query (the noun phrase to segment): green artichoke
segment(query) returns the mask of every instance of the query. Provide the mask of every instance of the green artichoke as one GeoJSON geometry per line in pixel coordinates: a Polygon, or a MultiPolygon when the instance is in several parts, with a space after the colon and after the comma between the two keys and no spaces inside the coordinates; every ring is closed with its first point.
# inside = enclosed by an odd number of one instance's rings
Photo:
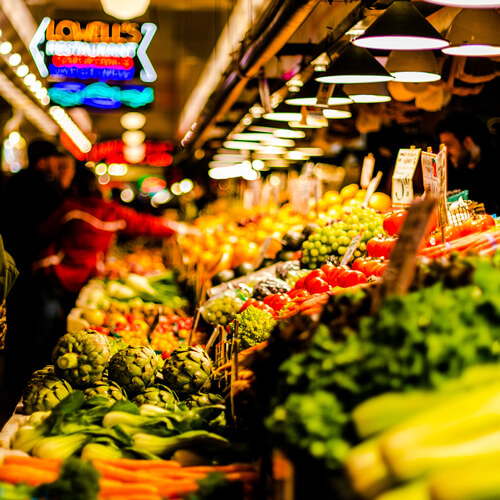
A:
{"type": "Polygon", "coordinates": [[[189,409],[196,408],[200,408],[206,406],[220,405],[224,405],[224,399],[220,395],[211,393],[200,393],[196,394],[193,394],[183,401],[189,409]]]}
{"type": "Polygon", "coordinates": [[[146,404],[150,404],[167,409],[174,408],[178,401],[177,395],[168,387],[159,384],[159,385],[152,386],[147,388],[133,399],[133,402],[139,406],[146,404]]]}
{"type": "Polygon", "coordinates": [[[22,400],[23,406],[23,410],[25,414],[31,414],[36,411],[45,411],[50,410],[56,406],[60,401],[70,394],[73,390],[70,384],[65,380],[59,378],[53,374],[49,374],[44,377],[39,376],[39,378],[29,383],[23,394],[22,400]]]}
{"type": "Polygon", "coordinates": [[[192,394],[198,393],[202,387],[208,385],[207,381],[212,371],[212,361],[206,353],[201,347],[182,346],[171,353],[165,363],[162,371],[165,384],[171,388],[184,398],[192,394]]]}
{"type": "Polygon", "coordinates": [[[52,356],[56,374],[69,382],[74,386],[80,388],[85,388],[102,379],[103,373],[106,367],[110,357],[110,348],[107,336],[91,331],[84,331],[68,333],[61,337],[53,351],[52,356]]]}
{"type": "Polygon", "coordinates": [[[128,346],[127,345],[121,338],[119,338],[113,337],[109,337],[111,356],[113,356],[120,350],[128,346]]]}
{"type": "Polygon", "coordinates": [[[104,396],[117,401],[122,400],[126,400],[127,396],[124,391],[119,385],[112,381],[106,380],[101,380],[96,382],[91,386],[84,390],[84,394],[85,398],[89,399],[96,396],[104,396]]]}
{"type": "Polygon", "coordinates": [[[123,387],[129,396],[137,394],[144,391],[148,387],[153,384],[155,378],[158,370],[158,361],[157,356],[154,350],[147,346],[130,346],[121,350],[112,357],[109,364],[109,378],[123,387]]]}

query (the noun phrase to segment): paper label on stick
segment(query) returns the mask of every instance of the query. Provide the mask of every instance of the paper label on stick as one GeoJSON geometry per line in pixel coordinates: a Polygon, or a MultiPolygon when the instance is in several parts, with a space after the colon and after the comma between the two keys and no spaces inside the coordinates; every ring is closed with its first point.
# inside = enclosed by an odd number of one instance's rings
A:
{"type": "Polygon", "coordinates": [[[393,206],[409,206],[413,200],[413,178],[419,159],[421,150],[418,148],[414,148],[410,149],[400,149],[398,155],[392,181],[392,200],[393,206]]]}
{"type": "Polygon", "coordinates": [[[366,193],[365,198],[361,206],[364,208],[368,207],[368,204],[372,195],[374,194],[381,180],[383,174],[380,170],[373,179],[372,178],[368,186],[366,193]]]}
{"type": "Polygon", "coordinates": [[[442,149],[437,155],[429,152],[422,152],[421,160],[422,164],[423,179],[426,196],[431,196],[437,200],[438,226],[442,227],[448,224],[447,201],[446,202],[447,188],[447,168],[446,149],[442,149]]]}
{"type": "Polygon", "coordinates": [[[360,181],[360,184],[363,189],[367,189],[371,180],[374,168],[375,159],[371,153],[365,157],[363,162],[360,181]]]}
{"type": "Polygon", "coordinates": [[[353,255],[357,249],[361,241],[362,237],[362,233],[359,234],[355,236],[354,236],[345,253],[341,261],[341,265],[346,265],[351,259],[353,255]]]}

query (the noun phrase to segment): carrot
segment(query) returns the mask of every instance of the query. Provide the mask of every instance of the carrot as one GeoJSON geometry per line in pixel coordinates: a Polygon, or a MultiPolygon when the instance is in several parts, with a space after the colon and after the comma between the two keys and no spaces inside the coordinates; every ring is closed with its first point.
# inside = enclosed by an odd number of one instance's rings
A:
{"type": "Polygon", "coordinates": [[[160,469],[155,469],[147,472],[153,476],[162,478],[175,479],[177,478],[182,479],[186,478],[201,479],[207,476],[205,473],[185,471],[175,469],[170,471],[166,470],[164,471],[160,469]]]}
{"type": "Polygon", "coordinates": [[[149,470],[155,468],[181,468],[181,464],[178,462],[170,460],[150,460],[132,459],[116,458],[114,459],[111,458],[107,459],[102,459],[94,460],[95,463],[99,463],[116,466],[125,469],[147,469],[149,470]]]}
{"type": "Polygon", "coordinates": [[[142,483],[119,483],[115,485],[106,485],[100,482],[100,489],[99,494],[105,496],[128,495],[145,495],[158,494],[158,489],[154,485],[142,483]]]}
{"type": "Polygon", "coordinates": [[[34,468],[54,471],[58,471],[60,467],[61,463],[61,459],[53,459],[45,458],[43,459],[35,457],[27,456],[14,455],[6,456],[3,462],[4,465],[11,465],[32,467],[34,468]]]}
{"type": "Polygon", "coordinates": [[[117,467],[105,464],[99,463],[99,461],[95,459],[94,465],[104,478],[108,479],[117,480],[124,483],[144,482],[148,483],[151,478],[149,474],[142,472],[135,472],[117,467]]]}
{"type": "Polygon", "coordinates": [[[251,471],[255,471],[255,467],[251,464],[241,463],[242,464],[234,463],[235,464],[223,465],[206,465],[185,467],[182,469],[189,469],[193,471],[210,473],[215,471],[220,472],[228,472],[251,471]]]}
{"type": "Polygon", "coordinates": [[[155,494],[128,494],[126,492],[116,495],[103,495],[99,494],[99,500],[163,500],[162,496],[155,494]]]}
{"type": "Polygon", "coordinates": [[[253,471],[239,471],[241,472],[237,472],[227,473],[226,475],[227,481],[231,481],[253,482],[257,481],[258,477],[257,473],[253,471]]]}
{"type": "Polygon", "coordinates": [[[33,467],[14,465],[5,465],[0,468],[0,481],[2,481],[14,484],[25,483],[31,486],[37,486],[41,484],[55,481],[58,477],[58,473],[54,471],[42,470],[33,467]]]}

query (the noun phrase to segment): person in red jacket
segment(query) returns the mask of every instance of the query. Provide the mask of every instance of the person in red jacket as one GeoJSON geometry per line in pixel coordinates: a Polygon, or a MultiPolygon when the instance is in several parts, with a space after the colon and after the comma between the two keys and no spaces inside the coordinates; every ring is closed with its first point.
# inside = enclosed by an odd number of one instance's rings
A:
{"type": "Polygon", "coordinates": [[[75,174],[68,199],[58,208],[40,228],[39,237],[51,242],[40,255],[34,266],[35,271],[44,270],[51,281],[58,284],[64,291],[77,294],[84,284],[102,267],[105,257],[118,231],[130,236],[169,237],[177,231],[181,225],[156,216],[139,213],[116,202],[104,200],[96,178],[93,172],[87,169],[82,169],[75,174]]]}
{"type": "Polygon", "coordinates": [[[47,245],[39,255],[33,266],[33,270],[39,281],[40,289],[44,290],[43,303],[44,317],[41,324],[44,347],[40,349],[40,358],[46,360],[59,337],[66,333],[66,318],[75,303],[79,291],[104,263],[104,259],[117,233],[122,232],[130,236],[169,237],[186,226],[156,216],[139,213],[116,202],[104,200],[96,177],[92,171],[84,167],[77,169],[69,191],[69,196],[57,210],[43,223],[38,232],[39,238],[46,241],[47,245]]]}

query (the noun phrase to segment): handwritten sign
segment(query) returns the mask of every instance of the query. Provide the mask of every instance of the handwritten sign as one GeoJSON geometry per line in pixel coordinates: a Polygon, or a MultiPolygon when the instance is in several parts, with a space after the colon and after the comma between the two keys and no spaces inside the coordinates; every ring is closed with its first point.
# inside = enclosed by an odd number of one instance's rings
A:
{"type": "Polygon", "coordinates": [[[373,179],[372,178],[368,186],[364,200],[361,206],[364,208],[368,207],[368,204],[372,195],[373,195],[377,188],[381,180],[383,174],[380,170],[373,179]]]}
{"type": "Polygon", "coordinates": [[[371,180],[374,168],[375,160],[371,152],[364,159],[362,167],[361,175],[360,184],[363,189],[367,189],[371,180]]]}
{"type": "Polygon", "coordinates": [[[397,157],[395,169],[392,180],[392,200],[393,206],[409,206],[413,200],[413,178],[419,159],[421,150],[418,148],[412,148],[410,149],[400,149],[397,157]]]}
{"type": "Polygon", "coordinates": [[[423,179],[426,196],[433,196],[437,201],[438,226],[442,227],[448,224],[448,218],[446,198],[447,192],[447,170],[446,147],[437,154],[429,152],[422,152],[421,161],[422,165],[423,179]]]}

